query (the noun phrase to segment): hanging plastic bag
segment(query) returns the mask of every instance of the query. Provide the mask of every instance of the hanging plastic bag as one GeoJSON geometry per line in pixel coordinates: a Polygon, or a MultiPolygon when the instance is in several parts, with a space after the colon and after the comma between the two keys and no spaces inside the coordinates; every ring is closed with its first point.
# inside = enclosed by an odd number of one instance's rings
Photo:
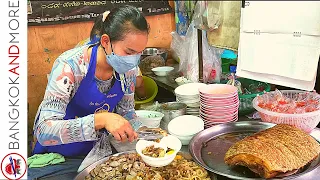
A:
{"type": "MultiPolygon", "coordinates": [[[[203,1],[198,1],[194,13],[193,20],[189,26],[184,40],[175,32],[171,33],[173,39],[171,44],[171,48],[176,52],[180,59],[179,66],[179,71],[182,72],[185,77],[193,82],[199,82],[199,68],[198,45],[198,30],[196,27],[200,28],[206,24],[205,15],[207,12],[207,2],[203,1]]],[[[209,46],[206,31],[202,31],[202,42],[203,72],[203,79],[205,83],[211,83],[220,82],[221,70],[221,54],[224,50],[216,48],[209,46]]],[[[221,12],[219,17],[222,18],[221,12]]]]}
{"type": "MultiPolygon", "coordinates": [[[[203,79],[204,83],[213,83],[220,82],[221,70],[221,54],[224,50],[216,48],[209,46],[206,31],[202,31],[202,47],[203,69],[203,79]]],[[[189,50],[186,54],[186,58],[184,62],[180,62],[180,71],[186,71],[186,77],[190,80],[194,82],[199,82],[199,67],[198,46],[198,42],[197,29],[193,26],[192,22],[188,30],[186,38],[185,43],[182,47],[189,50]]]]}
{"type": "Polygon", "coordinates": [[[185,74],[185,70],[187,69],[186,49],[185,44],[186,46],[185,39],[181,37],[178,33],[174,32],[171,32],[172,38],[171,45],[172,55],[174,59],[176,59],[179,63],[179,71],[185,74]]]}
{"type": "Polygon", "coordinates": [[[202,40],[203,40],[202,44],[203,50],[203,79],[204,83],[219,83],[221,78],[222,69],[221,68],[221,54],[222,54],[224,50],[210,46],[208,43],[207,34],[205,30],[202,35],[202,40]]]}
{"type": "Polygon", "coordinates": [[[112,151],[108,136],[108,133],[105,131],[101,132],[99,132],[98,136],[99,138],[97,142],[95,144],[93,148],[88,154],[83,161],[78,169],[78,172],[80,172],[87,167],[92,164],[103,158],[108,156],[112,154],[112,151]]]}

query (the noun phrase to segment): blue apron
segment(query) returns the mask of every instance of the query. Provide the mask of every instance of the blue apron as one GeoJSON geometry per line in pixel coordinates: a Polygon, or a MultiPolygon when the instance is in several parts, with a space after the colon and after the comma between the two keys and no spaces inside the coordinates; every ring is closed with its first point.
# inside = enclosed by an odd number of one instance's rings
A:
{"type": "MultiPolygon", "coordinates": [[[[107,94],[104,94],[99,91],[96,83],[95,76],[96,63],[97,51],[98,45],[95,45],[92,50],[89,67],[88,70],[87,75],[83,78],[77,91],[67,106],[66,110],[66,114],[63,120],[74,119],[78,117],[83,117],[95,113],[99,112],[104,111],[112,112],[124,95],[121,86],[121,82],[118,80],[120,76],[116,73],[116,77],[114,77],[114,83],[112,87],[107,94]]],[[[66,144],[50,146],[43,146],[37,141],[32,154],[40,154],[50,152],[58,153],[66,157],[72,157],[76,156],[87,155],[93,147],[95,141],[88,141],[66,144]]]]}

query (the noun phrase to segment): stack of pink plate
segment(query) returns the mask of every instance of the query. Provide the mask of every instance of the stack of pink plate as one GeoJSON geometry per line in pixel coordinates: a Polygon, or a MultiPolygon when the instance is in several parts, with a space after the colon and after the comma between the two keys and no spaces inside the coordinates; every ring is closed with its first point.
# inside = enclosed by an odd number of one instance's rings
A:
{"type": "Polygon", "coordinates": [[[238,92],[237,88],[231,85],[223,84],[212,84],[205,87],[199,88],[200,96],[200,117],[204,120],[206,129],[207,128],[218,124],[236,121],[238,120],[238,116],[239,102],[238,92]]]}

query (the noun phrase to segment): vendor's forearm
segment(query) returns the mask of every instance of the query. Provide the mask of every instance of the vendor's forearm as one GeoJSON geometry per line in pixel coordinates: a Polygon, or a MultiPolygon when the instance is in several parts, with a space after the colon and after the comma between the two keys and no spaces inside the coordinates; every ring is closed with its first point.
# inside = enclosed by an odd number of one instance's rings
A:
{"type": "Polygon", "coordinates": [[[35,134],[39,143],[44,146],[48,146],[78,142],[87,141],[92,141],[97,139],[96,131],[95,128],[94,115],[90,115],[76,119],[64,120],[46,120],[39,124],[36,128],[35,134]]]}

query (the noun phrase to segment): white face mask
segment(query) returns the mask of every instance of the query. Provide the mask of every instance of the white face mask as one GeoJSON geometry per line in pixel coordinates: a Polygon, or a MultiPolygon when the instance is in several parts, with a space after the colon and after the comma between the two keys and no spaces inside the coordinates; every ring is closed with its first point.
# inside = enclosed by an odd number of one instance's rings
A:
{"type": "Polygon", "coordinates": [[[117,73],[122,74],[123,74],[134,68],[138,66],[140,62],[141,53],[133,55],[123,56],[116,55],[113,50],[112,46],[111,44],[112,53],[109,55],[108,56],[105,50],[106,55],[106,59],[108,64],[113,67],[113,68],[117,73]]]}

